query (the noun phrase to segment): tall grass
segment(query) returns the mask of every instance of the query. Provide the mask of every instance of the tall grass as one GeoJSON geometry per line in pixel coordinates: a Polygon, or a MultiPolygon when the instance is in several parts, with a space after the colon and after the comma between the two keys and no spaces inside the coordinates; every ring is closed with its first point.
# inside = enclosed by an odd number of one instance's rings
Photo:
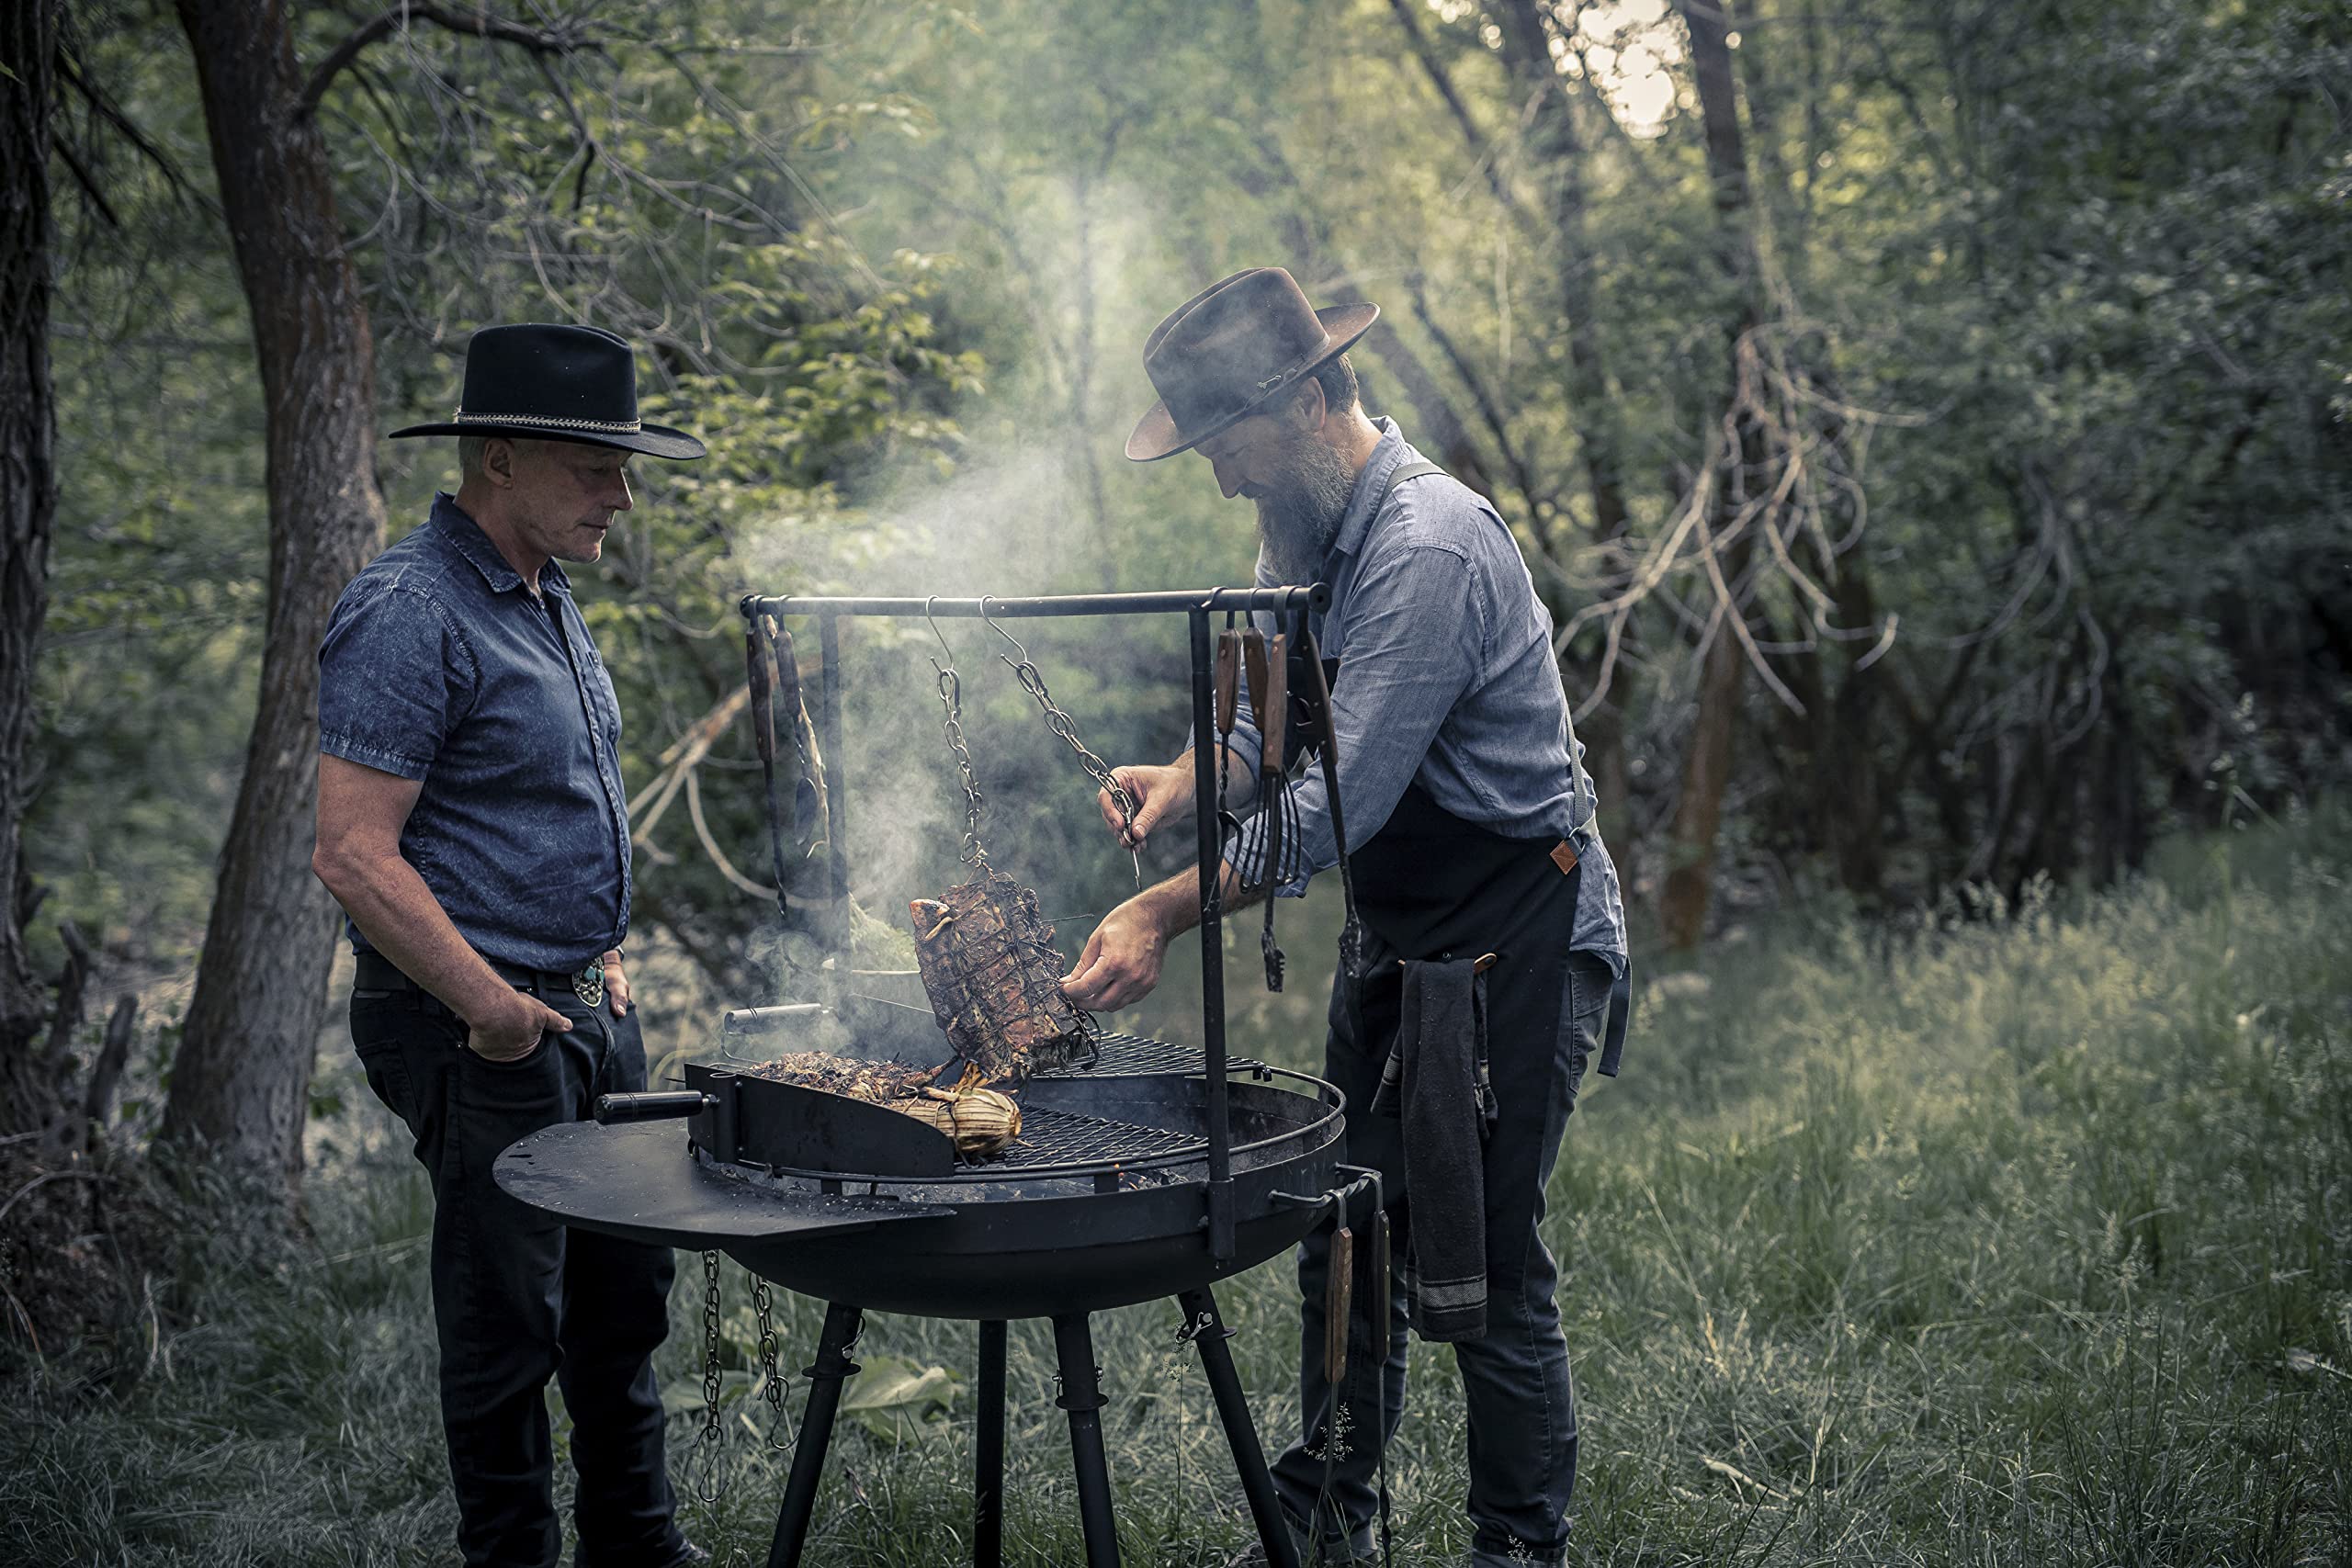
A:
{"type": "MultiPolygon", "coordinates": [[[[1573,1561],[1589,1563],[2335,1563],[2352,1551],[2352,818],[2340,809],[2166,849],[2150,876],[2114,894],[1955,913],[1896,942],[1848,926],[1749,936],[1650,992],[1622,1081],[1589,1081],[1549,1198],[1579,1389],[1584,1458],[1573,1561]]],[[[445,1562],[453,1521],[434,1412],[422,1185],[370,1107],[349,1114],[313,1183],[314,1238],[192,1258],[181,1311],[145,1378],[102,1390],[56,1369],[16,1369],[0,1439],[0,1556],[10,1562],[232,1566],[445,1562]]],[[[888,1407],[842,1427],[810,1554],[818,1563],[948,1563],[968,1555],[970,1325],[876,1317],[863,1354],[949,1371],[947,1416],[888,1407]]],[[[1133,1563],[1224,1563],[1249,1533],[1202,1377],[1164,1304],[1097,1319],[1124,1551],[1133,1563]]],[[[1066,1440],[1044,1325],[1014,1325],[1008,1556],[1025,1564],[1080,1560],[1066,1440]]],[[[1414,1389],[1394,1459],[1403,1562],[1450,1563],[1466,1550],[1459,1402],[1446,1350],[1416,1345],[1414,1389]]],[[[684,1521],[723,1561],[762,1562],[786,1461],[757,1441],[749,1295],[729,1265],[728,1495],[684,1521]]],[[[1221,1292],[1269,1444],[1291,1431],[1295,1289],[1280,1261],[1221,1292]]],[[[1237,1047],[1297,1066],[1317,1059],[1321,996],[1303,988],[1237,1007],[1237,1047]]],[[[664,1378],[688,1388],[698,1348],[699,1270],[684,1258],[664,1378]]],[[[821,1308],[780,1296],[786,1368],[806,1364],[821,1308]]],[[[1182,1034],[1192,976],[1175,973],[1156,1015],[1182,1034]]],[[[672,1452],[683,1482],[695,1416],[680,1411],[672,1452]]],[[[1254,973],[1254,934],[1233,953],[1236,998],[1254,973]]]]}

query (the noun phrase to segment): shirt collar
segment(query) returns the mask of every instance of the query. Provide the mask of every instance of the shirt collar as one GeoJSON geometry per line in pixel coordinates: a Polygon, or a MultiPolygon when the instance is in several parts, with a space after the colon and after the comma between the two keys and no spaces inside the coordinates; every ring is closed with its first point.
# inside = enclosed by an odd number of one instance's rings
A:
{"type": "MultiPolygon", "coordinates": [[[[438,492],[432,508],[431,520],[455,549],[482,574],[493,592],[504,593],[523,587],[523,579],[504,558],[480,526],[447,492],[438,492]]],[[[570,593],[569,578],[551,558],[540,569],[539,586],[570,593]]]]}
{"type": "Polygon", "coordinates": [[[1373,453],[1358,475],[1349,505],[1332,546],[1332,555],[1359,553],[1379,508],[1389,475],[1411,457],[1410,450],[1394,420],[1383,415],[1371,421],[1382,435],[1373,453]]]}

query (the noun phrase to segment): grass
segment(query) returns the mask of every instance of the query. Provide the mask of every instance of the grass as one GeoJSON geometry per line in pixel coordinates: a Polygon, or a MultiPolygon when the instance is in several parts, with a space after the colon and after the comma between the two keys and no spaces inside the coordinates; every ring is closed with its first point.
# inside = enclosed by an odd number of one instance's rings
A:
{"type": "MultiPolygon", "coordinates": [[[[1591,1564],[2321,1564],[2352,1561],[2352,820],[2338,809],[2165,849],[2147,878],[2115,893],[1935,921],[1897,941],[1843,926],[1754,934],[1652,986],[1622,1081],[1590,1086],[1553,1184],[1548,1226],[1579,1384],[1584,1452],[1572,1561],[1591,1564]]],[[[452,1522],[433,1401],[421,1184],[362,1090],[333,1128],[311,1189],[317,1234],[296,1247],[205,1234],[148,1375],[102,1389],[55,1368],[13,1371],[0,1435],[0,1559],[35,1563],[315,1565],[448,1562],[452,1522]]],[[[970,1325],[876,1317],[862,1350],[885,1370],[945,1369],[946,1417],[884,1404],[838,1437],[809,1560],[826,1564],[951,1563],[968,1554],[970,1325]]],[[[1249,1531],[1202,1378],[1163,1303],[1097,1319],[1124,1555],[1135,1563],[1222,1564],[1249,1531]]],[[[1080,1561],[1076,1511],[1045,1325],[1013,1327],[1008,1556],[1025,1564],[1080,1561]]],[[[1405,1563],[1452,1563],[1466,1548],[1458,1392],[1443,1348],[1415,1345],[1415,1387],[1394,1461],[1405,1563]]],[[[762,1562],[786,1461],[756,1440],[749,1296],[729,1265],[729,1492],[684,1518],[722,1562],[762,1562]]],[[[1221,1292],[1262,1432],[1276,1443],[1289,1431],[1295,1290],[1279,1261],[1221,1292]]],[[[1298,1066],[1315,1059],[1321,997],[1311,986],[1237,1009],[1238,1046],[1298,1066]]],[[[684,1258],[664,1380],[690,1385],[698,1342],[699,1270],[684,1258]]],[[[779,1297],[785,1365],[806,1364],[821,1309],[779,1297]]],[[[1179,1021],[1197,974],[1170,973],[1158,1005],[1179,1021]]],[[[1229,968],[1237,997],[1255,984],[1254,931],[1229,968]]],[[[673,1473],[684,1477],[694,1416],[673,1427],[673,1473]]]]}

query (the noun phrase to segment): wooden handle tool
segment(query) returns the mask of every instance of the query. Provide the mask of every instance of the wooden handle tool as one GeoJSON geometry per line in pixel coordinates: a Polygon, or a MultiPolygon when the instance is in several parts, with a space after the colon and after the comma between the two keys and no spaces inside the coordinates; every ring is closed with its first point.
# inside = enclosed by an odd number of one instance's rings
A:
{"type": "Polygon", "coordinates": [[[1354,1269],[1354,1235],[1346,1224],[1337,1227],[1329,1248],[1326,1311],[1325,1370],[1328,1382],[1336,1392],[1346,1371],[1354,1269]]]}
{"type": "Polygon", "coordinates": [[[1239,633],[1229,626],[1219,632],[1215,660],[1215,688],[1216,723],[1220,735],[1230,736],[1238,720],[1238,695],[1241,664],[1241,644],[1239,633]]]}
{"type": "Polygon", "coordinates": [[[1259,667],[1253,666],[1251,694],[1262,739],[1261,772],[1263,776],[1279,782],[1285,771],[1285,742],[1288,725],[1287,658],[1286,636],[1277,633],[1272,638],[1261,680],[1259,667]]]}

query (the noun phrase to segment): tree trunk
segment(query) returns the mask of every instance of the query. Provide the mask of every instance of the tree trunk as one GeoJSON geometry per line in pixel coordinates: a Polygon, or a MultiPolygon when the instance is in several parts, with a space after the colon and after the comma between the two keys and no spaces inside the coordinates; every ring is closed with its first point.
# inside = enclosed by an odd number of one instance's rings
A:
{"type": "Polygon", "coordinates": [[[33,1055],[46,1004],[33,976],[26,930],[33,902],[21,858],[20,827],[28,792],[26,752],[32,733],[32,673],[48,602],[47,574],[58,497],[54,458],[56,419],[48,344],[54,236],[48,176],[59,11],[56,0],[17,0],[0,11],[0,1134],[48,1126],[60,1101],[56,1086],[46,1081],[33,1055]]]}
{"type": "MultiPolygon", "coordinates": [[[[1668,868],[1659,908],[1663,931],[1670,948],[1691,949],[1702,938],[1709,903],[1723,798],[1727,788],[1745,654],[1733,626],[1719,624],[1702,665],[1698,716],[1684,762],[1680,793],[1669,833],[1668,868]]],[[[1719,253],[1738,300],[1727,325],[1729,385],[1734,410],[1738,402],[1737,345],[1759,318],[1756,254],[1750,224],[1750,195],[1724,14],[1712,0],[1698,0],[1681,6],[1692,42],[1692,60],[1702,111],[1707,164],[1720,222],[1719,253]]],[[[1736,413],[1736,434],[1722,459],[1725,472],[1711,503],[1711,525],[1720,539],[1762,468],[1758,430],[1744,414],[1736,413]]],[[[1727,552],[1724,578],[1736,597],[1747,574],[1752,530],[1727,552]]],[[[1726,617],[1745,613],[1736,601],[1723,607],[1726,617]]]]}
{"type": "Polygon", "coordinates": [[[1550,49],[1550,35],[1537,0],[1507,0],[1496,9],[1511,77],[1532,105],[1530,141],[1546,195],[1559,257],[1557,290],[1567,335],[1569,410],[1579,439],[1594,510],[1593,537],[1607,540],[1624,533],[1627,516],[1623,473],[1623,454],[1598,334],[1594,256],[1587,235],[1583,154],[1569,100],[1550,49]]]}
{"type": "Polygon", "coordinates": [[[334,904],[311,873],[317,778],[317,648],[339,590],[381,546],[385,517],[373,470],[375,410],[372,333],[338,224],[330,160],[314,121],[299,109],[303,85],[282,0],[178,0],[177,11],[194,54],[220,197],[249,308],[266,400],[270,576],[259,704],[163,1125],[164,1137],[232,1154],[242,1163],[298,1177],[314,1045],[321,1026],[336,919],[334,904]]]}
{"type": "Polygon", "coordinates": [[[1669,949],[1694,949],[1702,940],[1710,906],[1713,864],[1723,802],[1730,778],[1735,728],[1739,704],[1744,654],[1731,627],[1720,626],[1702,664],[1697,717],[1684,760],[1680,794],[1669,830],[1668,865],[1659,901],[1660,929],[1669,949]]]}

